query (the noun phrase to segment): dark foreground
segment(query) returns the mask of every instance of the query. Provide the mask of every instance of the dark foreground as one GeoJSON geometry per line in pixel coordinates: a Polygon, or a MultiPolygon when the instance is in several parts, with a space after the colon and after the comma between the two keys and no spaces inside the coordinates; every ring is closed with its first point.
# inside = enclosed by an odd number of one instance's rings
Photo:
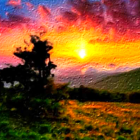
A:
{"type": "Polygon", "coordinates": [[[140,140],[140,104],[122,103],[97,102],[87,102],[83,103],[76,101],[68,100],[70,101],[59,101],[62,105],[61,113],[60,117],[55,119],[44,118],[38,121],[29,120],[31,121],[25,119],[19,115],[14,114],[14,108],[11,109],[11,112],[4,110],[1,105],[0,118],[0,140],[140,140]]]}

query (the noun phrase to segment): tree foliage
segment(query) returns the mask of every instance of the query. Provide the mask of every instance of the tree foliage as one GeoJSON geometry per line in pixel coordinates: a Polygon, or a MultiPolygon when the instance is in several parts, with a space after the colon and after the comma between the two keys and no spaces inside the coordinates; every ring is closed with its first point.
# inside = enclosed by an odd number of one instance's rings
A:
{"type": "Polygon", "coordinates": [[[53,76],[53,74],[51,74],[51,70],[56,68],[57,67],[51,60],[50,56],[50,52],[53,48],[52,46],[47,40],[43,41],[38,36],[34,35],[32,35],[30,40],[33,46],[31,51],[27,48],[22,49],[21,47],[18,47],[14,53],[14,55],[21,59],[23,63],[16,66],[8,65],[10,66],[1,70],[0,71],[0,87],[3,87],[3,82],[11,83],[12,87],[8,89],[5,97],[4,95],[6,107],[10,109],[10,110],[14,107],[18,114],[19,113],[23,115],[34,117],[46,116],[47,114],[51,113],[55,114],[58,110],[59,106],[57,101],[54,99],[48,99],[49,95],[53,92],[53,84],[49,79],[49,77],[53,76]],[[15,82],[18,82],[18,84],[14,85],[15,82]],[[49,102],[45,102],[49,100],[51,101],[49,102]]]}
{"type": "Polygon", "coordinates": [[[53,48],[47,40],[43,41],[41,41],[39,37],[35,35],[32,35],[30,40],[33,45],[33,47],[31,51],[27,50],[25,47],[23,51],[21,48],[22,47],[18,47],[14,53],[14,55],[21,59],[23,63],[23,65],[19,64],[17,67],[11,66],[0,71],[1,81],[5,81],[12,84],[15,82],[13,81],[17,81],[25,86],[27,86],[25,85],[30,83],[28,82],[39,80],[37,81],[43,82],[42,85],[46,81],[49,76],[53,76],[53,74],[51,74],[51,70],[56,68],[57,67],[51,60],[49,51],[53,48]]]}

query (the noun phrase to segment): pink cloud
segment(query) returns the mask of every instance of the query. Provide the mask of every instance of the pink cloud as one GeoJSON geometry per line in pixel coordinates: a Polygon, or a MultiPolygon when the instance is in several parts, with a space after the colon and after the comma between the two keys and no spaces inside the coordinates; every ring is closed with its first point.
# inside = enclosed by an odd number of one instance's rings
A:
{"type": "Polygon", "coordinates": [[[39,5],[38,7],[38,11],[41,18],[45,18],[49,16],[50,14],[51,16],[50,9],[42,5],[39,5]]]}
{"type": "Polygon", "coordinates": [[[9,0],[7,4],[15,7],[20,7],[21,5],[21,0],[9,0]]]}

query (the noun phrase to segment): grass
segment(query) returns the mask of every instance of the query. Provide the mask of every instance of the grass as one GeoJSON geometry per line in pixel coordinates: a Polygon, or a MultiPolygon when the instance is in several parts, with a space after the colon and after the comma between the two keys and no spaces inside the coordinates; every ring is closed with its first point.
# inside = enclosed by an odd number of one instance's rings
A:
{"type": "MultiPolygon", "coordinates": [[[[60,101],[63,106],[62,115],[57,121],[44,119],[40,120],[40,122],[29,121],[20,117],[22,116],[16,116],[15,118],[11,117],[9,112],[5,110],[5,111],[1,109],[0,114],[0,139],[5,140],[62,140],[140,140],[140,104],[122,103],[97,102],[88,102],[82,103],[75,101],[70,100],[66,102],[64,101],[60,101]]],[[[12,109],[11,112],[15,112],[12,109]]]]}
{"type": "Polygon", "coordinates": [[[99,81],[93,85],[93,84],[88,87],[92,87],[94,86],[95,88],[109,91],[114,92],[120,92],[124,93],[133,92],[140,92],[140,77],[139,79],[140,72],[140,68],[137,69],[136,69],[126,72],[120,73],[122,74],[118,74],[111,76],[109,76],[99,81]]]}

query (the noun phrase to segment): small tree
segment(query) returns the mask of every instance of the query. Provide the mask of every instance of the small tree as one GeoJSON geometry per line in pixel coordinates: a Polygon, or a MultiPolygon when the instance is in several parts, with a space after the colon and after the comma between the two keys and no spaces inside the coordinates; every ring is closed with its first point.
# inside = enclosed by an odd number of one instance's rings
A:
{"type": "Polygon", "coordinates": [[[14,55],[22,59],[23,65],[21,65],[21,64],[15,67],[13,66],[11,66],[0,71],[0,76],[1,81],[3,81],[10,82],[13,86],[14,81],[17,81],[25,86],[29,84],[29,82],[34,81],[38,81],[43,84],[42,85],[46,84],[46,82],[49,76],[53,76],[53,74],[51,74],[51,70],[57,67],[51,60],[49,51],[53,48],[47,40],[43,41],[41,41],[39,37],[35,35],[32,35],[30,40],[33,45],[33,47],[31,51],[27,50],[27,48],[26,47],[23,51],[21,48],[22,47],[18,47],[14,53],[14,55]]]}
{"type": "Polygon", "coordinates": [[[39,37],[35,35],[32,35],[31,38],[31,43],[33,44],[33,48],[31,52],[26,50],[28,49],[26,47],[24,51],[21,50],[21,47],[17,48],[16,52],[14,52],[14,55],[22,59],[24,63],[25,67],[30,68],[28,69],[32,70],[39,76],[40,80],[46,80],[51,74],[51,69],[57,68],[56,67],[55,63],[54,65],[50,58],[50,54],[49,51],[54,48],[49,44],[49,42],[47,40],[43,41],[41,41],[39,37]]]}
{"type": "Polygon", "coordinates": [[[50,99],[50,102],[46,102],[48,96],[47,94],[51,93],[51,88],[53,88],[53,84],[49,86],[48,79],[50,76],[54,76],[51,74],[51,70],[55,68],[56,68],[56,66],[51,60],[49,51],[53,48],[47,40],[43,41],[37,36],[36,35],[32,35],[30,40],[33,45],[33,47],[31,51],[30,51],[26,48],[25,47],[23,51],[20,47],[15,50],[14,55],[22,59],[23,65],[19,64],[18,66],[14,67],[15,66],[10,66],[1,70],[0,71],[0,81],[5,81],[12,84],[12,88],[9,89],[9,94],[7,94],[6,99],[7,97],[6,106],[9,108],[16,108],[18,112],[22,114],[26,114],[28,116],[40,116],[39,114],[41,113],[45,115],[47,115],[47,113],[46,112],[52,113],[54,110],[52,104],[57,103],[59,103],[54,100],[50,99]],[[15,86],[14,85],[15,81],[19,82],[19,85],[15,86]]]}

